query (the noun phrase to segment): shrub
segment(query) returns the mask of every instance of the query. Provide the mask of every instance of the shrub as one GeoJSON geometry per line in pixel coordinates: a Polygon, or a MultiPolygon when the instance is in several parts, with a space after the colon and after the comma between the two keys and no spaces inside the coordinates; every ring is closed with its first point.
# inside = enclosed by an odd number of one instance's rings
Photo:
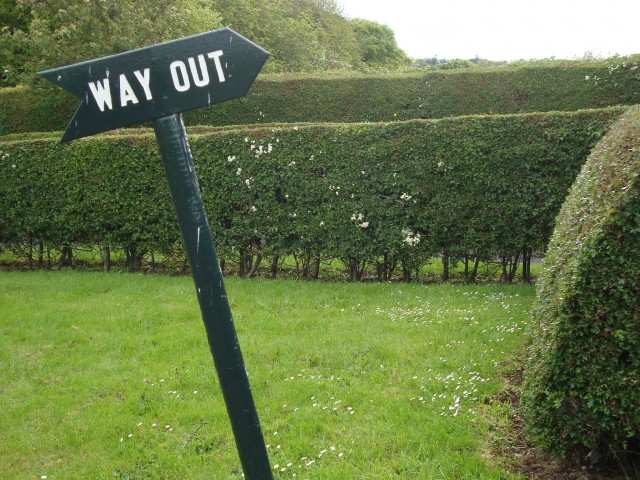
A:
{"type": "MultiPolygon", "coordinates": [[[[613,108],[581,112],[495,116],[478,116],[386,123],[252,127],[229,129],[197,129],[189,136],[203,195],[218,250],[256,257],[295,255],[317,265],[318,258],[338,258],[349,266],[351,279],[360,279],[364,264],[378,264],[381,278],[386,278],[395,265],[404,277],[438,253],[471,260],[501,257],[512,264],[524,250],[543,249],[550,236],[552,222],[570,186],[591,149],[623,109],[613,108]]],[[[179,238],[154,138],[150,132],[141,129],[96,136],[60,146],[52,137],[15,136],[0,145],[0,242],[14,243],[34,238],[57,245],[67,242],[91,245],[102,242],[119,246],[133,254],[150,250],[173,250],[179,238]]]]}
{"type": "MultiPolygon", "coordinates": [[[[540,64],[430,72],[386,75],[349,75],[313,77],[277,76],[261,75],[245,97],[188,112],[184,116],[186,125],[239,125],[264,123],[331,122],[379,122],[483,114],[509,114],[531,112],[570,111],[640,103],[640,80],[639,57],[585,62],[552,62],[540,64]]],[[[78,100],[60,89],[50,89],[20,87],[0,90],[0,135],[33,131],[64,130],[78,106],[78,100]]]]}
{"type": "Polygon", "coordinates": [[[542,446],[557,454],[592,455],[592,460],[603,457],[624,459],[622,452],[629,450],[640,452],[640,242],[640,107],[633,107],[596,147],[580,174],[560,212],[541,276],[534,310],[523,402],[525,416],[531,436],[542,446]]]}

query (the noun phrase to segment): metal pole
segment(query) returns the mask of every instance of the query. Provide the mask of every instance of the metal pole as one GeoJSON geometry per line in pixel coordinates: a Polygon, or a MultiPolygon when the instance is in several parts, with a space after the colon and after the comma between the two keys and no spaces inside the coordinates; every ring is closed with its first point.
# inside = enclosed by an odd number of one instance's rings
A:
{"type": "Polygon", "coordinates": [[[194,280],[201,311],[209,343],[234,435],[245,477],[250,480],[269,480],[273,478],[264,440],[237,337],[209,225],[199,189],[198,182],[181,114],[174,114],[154,120],[154,128],[179,224],[194,280]]]}

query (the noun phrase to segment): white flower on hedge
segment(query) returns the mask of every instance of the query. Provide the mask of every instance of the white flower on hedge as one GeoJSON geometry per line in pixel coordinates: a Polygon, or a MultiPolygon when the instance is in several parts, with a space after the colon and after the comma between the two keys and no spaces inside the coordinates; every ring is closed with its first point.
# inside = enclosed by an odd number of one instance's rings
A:
{"type": "Polygon", "coordinates": [[[439,167],[437,168],[442,168],[444,166],[444,162],[443,161],[439,161],[437,165],[439,167]]]}
{"type": "Polygon", "coordinates": [[[407,229],[403,229],[402,232],[403,237],[406,237],[402,240],[410,246],[416,246],[420,241],[421,237],[419,232],[413,233],[411,230],[407,229]]]}
{"type": "Polygon", "coordinates": [[[323,222],[322,220],[320,223],[320,226],[324,226],[325,224],[324,220],[323,222]]]}
{"type": "Polygon", "coordinates": [[[361,228],[367,228],[369,226],[369,222],[364,222],[357,225],[361,228]]]}
{"type": "Polygon", "coordinates": [[[253,206],[252,206],[250,210],[252,211],[250,212],[257,212],[257,209],[255,205],[253,206]]]}
{"type": "Polygon", "coordinates": [[[229,161],[227,162],[233,162],[236,158],[236,156],[230,156],[232,155],[228,156],[227,160],[229,161]]]}
{"type": "Polygon", "coordinates": [[[352,214],[351,219],[353,221],[358,221],[362,222],[364,219],[364,214],[362,213],[358,213],[360,214],[352,214]]]}
{"type": "Polygon", "coordinates": [[[239,176],[240,176],[242,172],[242,168],[239,167],[237,170],[236,175],[239,176]]]}
{"type": "Polygon", "coordinates": [[[407,201],[411,199],[413,197],[405,193],[402,193],[401,197],[399,197],[403,200],[405,200],[407,201]]]}

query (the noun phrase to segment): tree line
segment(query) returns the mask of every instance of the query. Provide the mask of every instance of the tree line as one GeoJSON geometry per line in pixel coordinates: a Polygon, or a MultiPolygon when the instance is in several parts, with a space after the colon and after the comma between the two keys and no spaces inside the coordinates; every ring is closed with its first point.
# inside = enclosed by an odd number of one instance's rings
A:
{"type": "Polygon", "coordinates": [[[293,72],[344,69],[350,70],[393,69],[409,62],[406,54],[397,46],[393,31],[387,26],[367,20],[346,18],[335,0],[159,0],[120,0],[114,3],[95,0],[0,0],[0,87],[36,81],[35,72],[46,69],[113,54],[225,26],[230,27],[272,53],[264,72],[293,72]]]}

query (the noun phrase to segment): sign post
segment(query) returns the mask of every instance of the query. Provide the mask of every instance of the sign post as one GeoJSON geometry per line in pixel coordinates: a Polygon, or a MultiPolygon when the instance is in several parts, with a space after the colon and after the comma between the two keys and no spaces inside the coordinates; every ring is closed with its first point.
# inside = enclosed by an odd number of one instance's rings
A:
{"type": "Polygon", "coordinates": [[[273,477],[223,281],[210,228],[201,196],[181,112],[245,95],[268,57],[268,52],[227,28],[128,52],[38,73],[83,100],[62,138],[63,142],[146,121],[152,121],[194,281],[207,336],[245,476],[248,480],[269,480],[273,477]]]}

